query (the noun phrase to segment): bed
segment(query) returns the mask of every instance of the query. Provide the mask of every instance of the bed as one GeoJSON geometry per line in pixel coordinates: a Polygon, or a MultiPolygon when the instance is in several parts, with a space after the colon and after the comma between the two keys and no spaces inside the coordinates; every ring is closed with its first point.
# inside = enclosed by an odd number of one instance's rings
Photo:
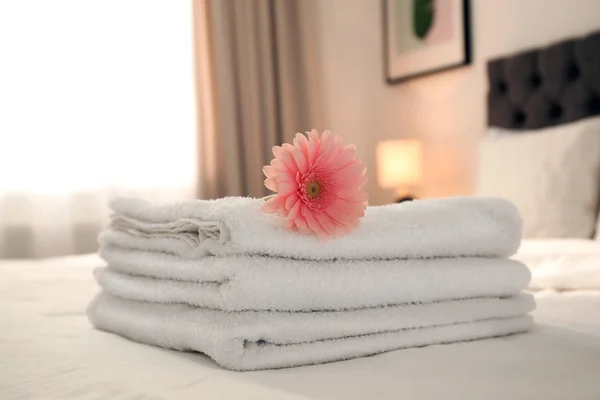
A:
{"type": "Polygon", "coordinates": [[[243,373],[226,371],[201,354],[175,352],[138,344],[110,334],[93,330],[85,316],[85,308],[98,289],[92,278],[91,270],[102,263],[94,254],[36,261],[5,261],[0,263],[0,396],[2,400],[22,398],[41,399],[61,398],[128,399],[196,398],[219,399],[365,399],[429,398],[433,399],[496,398],[592,399],[600,395],[600,291],[591,290],[562,292],[547,290],[536,292],[538,307],[534,314],[539,325],[533,332],[501,338],[397,351],[370,357],[328,364],[279,370],[243,373]]]}

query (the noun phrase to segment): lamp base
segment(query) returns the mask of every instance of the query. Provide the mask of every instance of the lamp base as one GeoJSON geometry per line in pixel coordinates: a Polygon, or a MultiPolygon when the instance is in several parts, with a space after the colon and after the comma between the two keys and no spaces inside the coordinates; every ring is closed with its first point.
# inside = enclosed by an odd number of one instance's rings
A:
{"type": "Polygon", "coordinates": [[[405,196],[398,197],[395,201],[395,203],[402,203],[408,201],[412,201],[416,198],[410,195],[403,195],[405,196]]]}

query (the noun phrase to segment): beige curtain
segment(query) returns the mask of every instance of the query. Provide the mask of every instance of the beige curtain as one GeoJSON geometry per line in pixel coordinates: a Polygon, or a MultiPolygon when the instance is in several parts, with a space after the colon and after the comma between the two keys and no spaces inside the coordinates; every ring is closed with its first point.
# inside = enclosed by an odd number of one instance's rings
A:
{"type": "Polygon", "coordinates": [[[303,132],[313,128],[322,129],[321,98],[319,91],[318,57],[315,27],[315,0],[194,0],[197,66],[197,90],[202,124],[199,130],[199,197],[214,198],[232,195],[264,196],[268,192],[263,183],[262,167],[272,159],[271,147],[291,140],[296,132],[303,132]]]}

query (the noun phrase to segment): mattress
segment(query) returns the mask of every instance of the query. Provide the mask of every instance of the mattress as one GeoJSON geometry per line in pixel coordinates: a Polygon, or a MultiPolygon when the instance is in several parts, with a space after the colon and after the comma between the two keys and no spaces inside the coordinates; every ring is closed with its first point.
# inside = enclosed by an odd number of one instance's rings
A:
{"type": "Polygon", "coordinates": [[[203,354],[176,352],[134,343],[117,336],[93,330],[84,314],[87,304],[98,290],[92,278],[91,270],[102,263],[95,255],[34,261],[0,261],[0,399],[47,399],[58,398],[97,399],[169,398],[184,399],[330,399],[455,399],[474,398],[497,399],[516,398],[565,399],[600,398],[600,290],[535,291],[538,307],[534,315],[538,324],[533,332],[500,338],[395,351],[375,356],[328,364],[277,370],[241,373],[224,370],[203,354]]]}

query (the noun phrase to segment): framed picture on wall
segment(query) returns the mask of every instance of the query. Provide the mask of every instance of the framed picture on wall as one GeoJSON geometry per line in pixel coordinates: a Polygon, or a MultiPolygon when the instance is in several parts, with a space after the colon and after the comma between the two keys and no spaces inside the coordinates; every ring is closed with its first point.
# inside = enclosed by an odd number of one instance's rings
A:
{"type": "Polygon", "coordinates": [[[382,0],[383,5],[384,57],[385,72],[388,83],[397,83],[413,78],[469,64],[471,59],[469,12],[470,8],[469,0],[382,0]]]}

